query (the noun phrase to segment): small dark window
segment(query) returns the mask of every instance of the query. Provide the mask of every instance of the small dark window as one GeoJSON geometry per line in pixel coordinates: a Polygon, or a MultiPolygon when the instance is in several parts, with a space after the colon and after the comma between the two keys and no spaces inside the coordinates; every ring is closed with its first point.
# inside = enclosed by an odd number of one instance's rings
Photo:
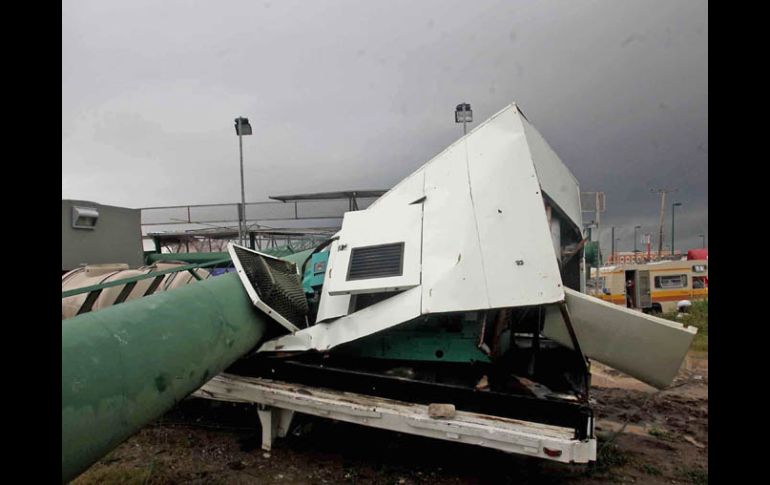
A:
{"type": "Polygon", "coordinates": [[[655,276],[655,288],[662,289],[672,289],[683,288],[687,287],[687,275],[669,275],[665,276],[655,276]]]}
{"type": "Polygon", "coordinates": [[[707,278],[703,276],[696,276],[698,277],[693,277],[693,289],[704,289],[708,287],[707,278]]]}
{"type": "Polygon", "coordinates": [[[364,247],[359,247],[351,249],[350,262],[347,277],[348,281],[353,280],[401,276],[403,271],[404,241],[397,243],[364,247]]]}

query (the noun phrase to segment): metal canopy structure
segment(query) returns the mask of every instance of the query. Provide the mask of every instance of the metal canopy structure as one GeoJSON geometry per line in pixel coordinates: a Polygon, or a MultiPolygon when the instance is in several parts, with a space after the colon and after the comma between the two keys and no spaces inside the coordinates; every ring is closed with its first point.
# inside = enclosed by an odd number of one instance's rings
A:
{"type": "Polygon", "coordinates": [[[285,203],[289,202],[346,199],[349,201],[349,210],[359,210],[358,198],[378,198],[385,194],[388,190],[358,190],[356,191],[345,191],[287,195],[269,196],[270,199],[277,200],[285,203]]]}
{"type": "MultiPolygon", "coordinates": [[[[270,196],[271,201],[245,203],[245,233],[248,237],[248,244],[251,249],[263,249],[287,245],[303,249],[324,240],[339,230],[340,223],[345,213],[365,209],[387,190],[347,190],[321,193],[270,196]]],[[[238,225],[240,221],[239,203],[225,204],[208,204],[150,207],[141,209],[142,232],[145,238],[153,240],[157,251],[163,250],[175,252],[224,251],[228,242],[238,238],[238,225]]]]}
{"type": "MultiPolygon", "coordinates": [[[[216,252],[226,251],[228,242],[238,239],[238,227],[224,227],[219,229],[211,228],[196,230],[148,233],[145,237],[153,239],[156,252],[163,252],[164,248],[167,253],[216,252]]],[[[287,246],[297,250],[301,250],[313,247],[332,236],[339,227],[305,228],[283,228],[279,229],[265,228],[247,228],[246,234],[251,249],[266,249],[287,246]]]]}

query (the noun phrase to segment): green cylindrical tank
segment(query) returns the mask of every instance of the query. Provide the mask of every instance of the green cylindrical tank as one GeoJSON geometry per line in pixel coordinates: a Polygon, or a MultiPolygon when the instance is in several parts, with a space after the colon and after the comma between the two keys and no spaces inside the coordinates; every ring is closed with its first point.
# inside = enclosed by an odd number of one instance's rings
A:
{"type": "Polygon", "coordinates": [[[166,412],[259,343],[268,321],[253,305],[235,272],[186,286],[74,317],[62,322],[62,482],[71,480],[131,435],[166,412]]]}

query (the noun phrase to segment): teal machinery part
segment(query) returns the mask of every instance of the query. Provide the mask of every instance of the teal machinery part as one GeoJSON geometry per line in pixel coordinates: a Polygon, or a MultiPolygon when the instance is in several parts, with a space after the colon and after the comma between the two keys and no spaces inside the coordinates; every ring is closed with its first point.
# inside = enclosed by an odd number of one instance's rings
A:
{"type": "MultiPolygon", "coordinates": [[[[337,351],[355,357],[400,360],[444,362],[490,362],[489,357],[478,348],[479,335],[481,328],[476,318],[470,318],[466,315],[457,315],[451,318],[444,316],[422,317],[349,344],[337,351]]],[[[309,299],[313,298],[316,291],[322,287],[329,255],[328,249],[311,255],[303,276],[303,290],[309,299]]],[[[297,265],[301,267],[302,261],[298,261],[297,265]]]]}
{"type": "Polygon", "coordinates": [[[329,254],[328,250],[312,254],[310,260],[307,265],[303,277],[303,289],[306,294],[313,296],[315,289],[322,287],[324,280],[327,262],[328,262],[329,254]]]}
{"type": "Polygon", "coordinates": [[[267,318],[257,311],[245,292],[237,275],[230,273],[190,285],[77,316],[62,322],[62,482],[71,480],[130,436],[163,414],[258,344],[267,326],[267,318]]]}
{"type": "Polygon", "coordinates": [[[481,329],[480,322],[471,314],[450,316],[440,315],[421,317],[362,339],[351,342],[338,351],[352,357],[410,361],[467,363],[472,362],[490,362],[489,357],[478,348],[481,329]]]}

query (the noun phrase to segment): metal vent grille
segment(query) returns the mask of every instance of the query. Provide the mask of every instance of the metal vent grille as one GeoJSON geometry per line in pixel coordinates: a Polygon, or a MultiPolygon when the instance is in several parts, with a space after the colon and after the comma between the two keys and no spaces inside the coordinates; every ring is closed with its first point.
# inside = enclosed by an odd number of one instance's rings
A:
{"type": "Polygon", "coordinates": [[[301,328],[306,326],[305,317],[308,313],[308,304],[295,266],[290,262],[263,257],[235,246],[235,251],[246,275],[262,301],[275,311],[295,325],[301,328]]]}
{"type": "Polygon", "coordinates": [[[403,273],[404,242],[366,247],[358,247],[351,250],[350,262],[348,270],[347,281],[353,280],[401,276],[403,273]]]}

